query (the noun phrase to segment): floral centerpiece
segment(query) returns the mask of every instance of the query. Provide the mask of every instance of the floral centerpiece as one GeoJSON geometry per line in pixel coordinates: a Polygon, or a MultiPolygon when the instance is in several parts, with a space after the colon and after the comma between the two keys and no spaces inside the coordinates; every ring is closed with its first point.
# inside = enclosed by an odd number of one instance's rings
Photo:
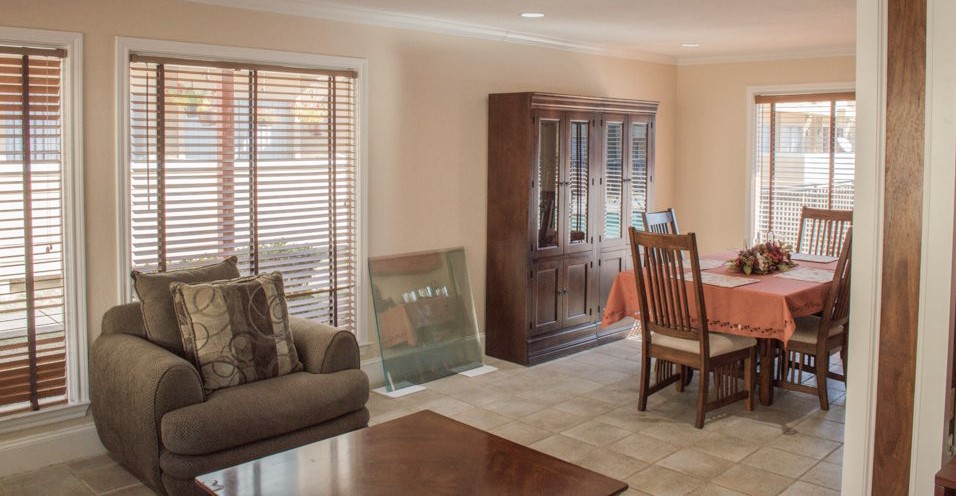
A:
{"type": "Polygon", "coordinates": [[[755,244],[753,247],[739,251],[736,258],[728,261],[733,268],[748,275],[753,274],[770,274],[778,271],[785,272],[796,265],[791,259],[792,246],[776,240],[771,240],[755,244]]]}

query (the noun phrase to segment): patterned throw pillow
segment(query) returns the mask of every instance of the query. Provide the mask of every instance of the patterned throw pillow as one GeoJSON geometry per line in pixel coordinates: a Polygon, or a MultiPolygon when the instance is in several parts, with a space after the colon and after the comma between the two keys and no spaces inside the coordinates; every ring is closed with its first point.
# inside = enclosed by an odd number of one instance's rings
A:
{"type": "Polygon", "coordinates": [[[174,283],[169,286],[173,296],[175,310],[186,352],[200,370],[207,393],[223,388],[287,374],[300,370],[302,366],[297,356],[290,328],[281,272],[275,272],[225,281],[192,284],[174,283]]]}

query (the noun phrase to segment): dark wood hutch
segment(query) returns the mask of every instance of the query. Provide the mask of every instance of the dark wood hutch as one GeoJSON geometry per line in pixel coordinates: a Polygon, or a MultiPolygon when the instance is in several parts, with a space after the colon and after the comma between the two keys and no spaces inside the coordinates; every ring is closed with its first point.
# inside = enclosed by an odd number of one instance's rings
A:
{"type": "Polygon", "coordinates": [[[654,125],[658,102],[536,93],[490,94],[489,99],[489,139],[486,316],[486,354],[528,366],[625,337],[629,325],[601,329],[600,317],[615,275],[630,267],[627,226],[640,226],[642,213],[652,201],[654,177],[654,125]]]}

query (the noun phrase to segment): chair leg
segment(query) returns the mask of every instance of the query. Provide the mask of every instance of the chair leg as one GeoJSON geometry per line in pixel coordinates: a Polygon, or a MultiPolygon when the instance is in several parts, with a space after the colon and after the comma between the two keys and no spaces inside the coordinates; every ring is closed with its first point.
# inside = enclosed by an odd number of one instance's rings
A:
{"type": "Polygon", "coordinates": [[[746,411],[753,411],[754,407],[754,377],[756,358],[756,352],[755,348],[751,348],[748,358],[745,359],[744,379],[747,392],[746,411]]]}
{"type": "Polygon", "coordinates": [[[638,411],[645,411],[647,403],[647,393],[649,389],[649,384],[651,364],[651,360],[648,354],[646,352],[642,358],[642,366],[639,390],[639,396],[638,411]]]}
{"type": "Polygon", "coordinates": [[[843,341],[841,347],[840,353],[840,357],[842,362],[844,378],[848,377],[847,363],[848,355],[848,339],[847,334],[848,333],[844,332],[843,341]]]}
{"type": "Polygon", "coordinates": [[[684,380],[687,377],[689,368],[684,365],[680,365],[680,379],[676,383],[676,388],[677,392],[682,393],[684,392],[685,386],[688,382],[684,380]]]}
{"type": "Polygon", "coordinates": [[[816,367],[816,381],[821,410],[827,411],[829,407],[827,381],[827,373],[829,369],[829,355],[824,354],[823,358],[819,356],[815,357],[816,367]]]}
{"type": "Polygon", "coordinates": [[[710,373],[707,368],[701,368],[700,372],[698,397],[696,414],[695,427],[699,429],[703,428],[706,411],[708,396],[709,377],[710,373]]]}

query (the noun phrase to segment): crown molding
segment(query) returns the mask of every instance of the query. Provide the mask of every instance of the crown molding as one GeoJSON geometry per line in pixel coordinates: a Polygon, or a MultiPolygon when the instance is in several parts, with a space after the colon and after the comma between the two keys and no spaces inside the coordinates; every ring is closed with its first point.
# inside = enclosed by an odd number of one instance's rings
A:
{"type": "Polygon", "coordinates": [[[856,49],[852,46],[846,46],[822,49],[723,55],[692,57],[676,57],[638,50],[615,48],[494,28],[480,25],[407,14],[386,12],[349,6],[321,5],[309,0],[187,0],[195,3],[300,16],[352,23],[403,29],[513,43],[572,52],[672,65],[692,65],[734,63],[847,56],[853,56],[856,49]]]}
{"type": "Polygon", "coordinates": [[[783,51],[742,54],[734,54],[694,57],[681,57],[677,59],[676,64],[681,66],[715,64],[722,64],[756,62],[765,62],[786,60],[855,56],[856,52],[855,46],[849,45],[838,47],[819,49],[783,51]]]}

